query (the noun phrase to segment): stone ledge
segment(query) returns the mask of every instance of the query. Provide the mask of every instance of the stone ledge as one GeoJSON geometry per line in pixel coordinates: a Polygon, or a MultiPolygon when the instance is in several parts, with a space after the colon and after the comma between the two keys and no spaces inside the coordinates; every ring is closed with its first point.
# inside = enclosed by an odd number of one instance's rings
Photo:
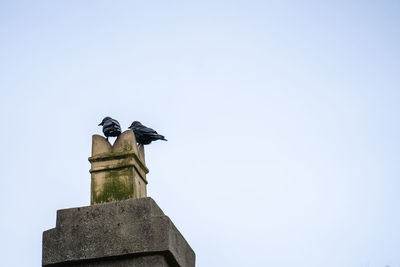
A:
{"type": "Polygon", "coordinates": [[[158,255],[164,257],[169,266],[190,267],[195,266],[195,254],[186,241],[171,221],[158,206],[153,199],[148,198],[133,199],[84,207],[59,210],[57,214],[56,228],[48,230],[43,233],[43,255],[42,262],[43,266],[64,266],[64,264],[73,264],[73,266],[95,266],[93,265],[81,265],[91,262],[109,258],[121,260],[123,258],[136,259],[145,255],[158,255]]]}
{"type": "MultiPolygon", "coordinates": [[[[91,157],[88,158],[89,162],[93,164],[94,163],[100,163],[112,161],[119,160],[127,158],[132,158],[134,161],[136,163],[141,167],[146,174],[150,171],[148,169],[137,154],[131,152],[125,153],[127,152],[111,152],[109,153],[105,153],[91,157]]],[[[99,171],[97,170],[91,170],[89,172],[99,171]]]]}
{"type": "Polygon", "coordinates": [[[48,265],[46,266],[55,267],[168,267],[172,266],[166,261],[167,257],[161,254],[160,255],[144,254],[143,255],[125,256],[108,258],[104,258],[93,260],[78,261],[74,262],[59,263],[48,265]]]}

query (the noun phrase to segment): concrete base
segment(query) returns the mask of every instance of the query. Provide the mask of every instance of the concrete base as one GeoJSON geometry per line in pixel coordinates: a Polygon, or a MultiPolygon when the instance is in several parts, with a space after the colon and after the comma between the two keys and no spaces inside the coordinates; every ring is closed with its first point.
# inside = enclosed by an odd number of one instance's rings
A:
{"type": "Polygon", "coordinates": [[[184,238],[169,219],[151,198],[141,198],[139,199],[132,199],[116,202],[85,207],[60,210],[57,213],[57,219],[56,228],[48,230],[43,233],[43,247],[42,264],[43,266],[110,267],[140,266],[145,267],[155,266],[166,267],[195,267],[195,254],[184,238]]]}
{"type": "Polygon", "coordinates": [[[123,258],[113,259],[105,259],[94,261],[87,261],[71,263],[62,263],[50,266],[71,267],[69,266],[78,267],[164,267],[175,266],[173,265],[169,265],[163,256],[140,256],[138,257],[123,258]]]}

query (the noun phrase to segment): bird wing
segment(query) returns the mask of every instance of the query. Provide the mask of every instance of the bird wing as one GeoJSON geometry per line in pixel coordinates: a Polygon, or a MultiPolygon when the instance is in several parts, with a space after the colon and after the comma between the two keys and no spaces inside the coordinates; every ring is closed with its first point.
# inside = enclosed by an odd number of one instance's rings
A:
{"type": "Polygon", "coordinates": [[[113,119],[111,119],[109,120],[104,123],[104,128],[107,129],[112,129],[110,128],[121,131],[121,128],[119,122],[113,119]]]}
{"type": "Polygon", "coordinates": [[[158,134],[154,129],[147,127],[143,125],[139,125],[135,127],[134,130],[143,134],[150,135],[156,135],[158,134]]]}

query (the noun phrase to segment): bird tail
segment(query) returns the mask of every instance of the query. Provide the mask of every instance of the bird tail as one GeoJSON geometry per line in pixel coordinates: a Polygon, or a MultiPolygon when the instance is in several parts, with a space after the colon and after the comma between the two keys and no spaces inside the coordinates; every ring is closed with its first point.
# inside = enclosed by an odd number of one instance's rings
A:
{"type": "Polygon", "coordinates": [[[169,141],[166,139],[165,138],[163,135],[158,135],[159,139],[165,141],[169,141]]]}

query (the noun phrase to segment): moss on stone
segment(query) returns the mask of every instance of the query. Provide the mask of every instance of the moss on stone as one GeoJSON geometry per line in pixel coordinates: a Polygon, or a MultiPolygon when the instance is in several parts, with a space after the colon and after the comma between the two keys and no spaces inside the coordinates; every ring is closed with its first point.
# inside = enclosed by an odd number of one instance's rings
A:
{"type": "Polygon", "coordinates": [[[124,148],[125,151],[132,151],[133,150],[133,146],[129,143],[125,143],[124,148]]]}
{"type": "Polygon", "coordinates": [[[116,201],[128,199],[134,197],[133,186],[126,178],[132,176],[132,171],[128,168],[124,168],[126,169],[112,170],[107,174],[105,184],[104,182],[103,190],[96,195],[94,201],[96,203],[100,203],[116,201]]]}

